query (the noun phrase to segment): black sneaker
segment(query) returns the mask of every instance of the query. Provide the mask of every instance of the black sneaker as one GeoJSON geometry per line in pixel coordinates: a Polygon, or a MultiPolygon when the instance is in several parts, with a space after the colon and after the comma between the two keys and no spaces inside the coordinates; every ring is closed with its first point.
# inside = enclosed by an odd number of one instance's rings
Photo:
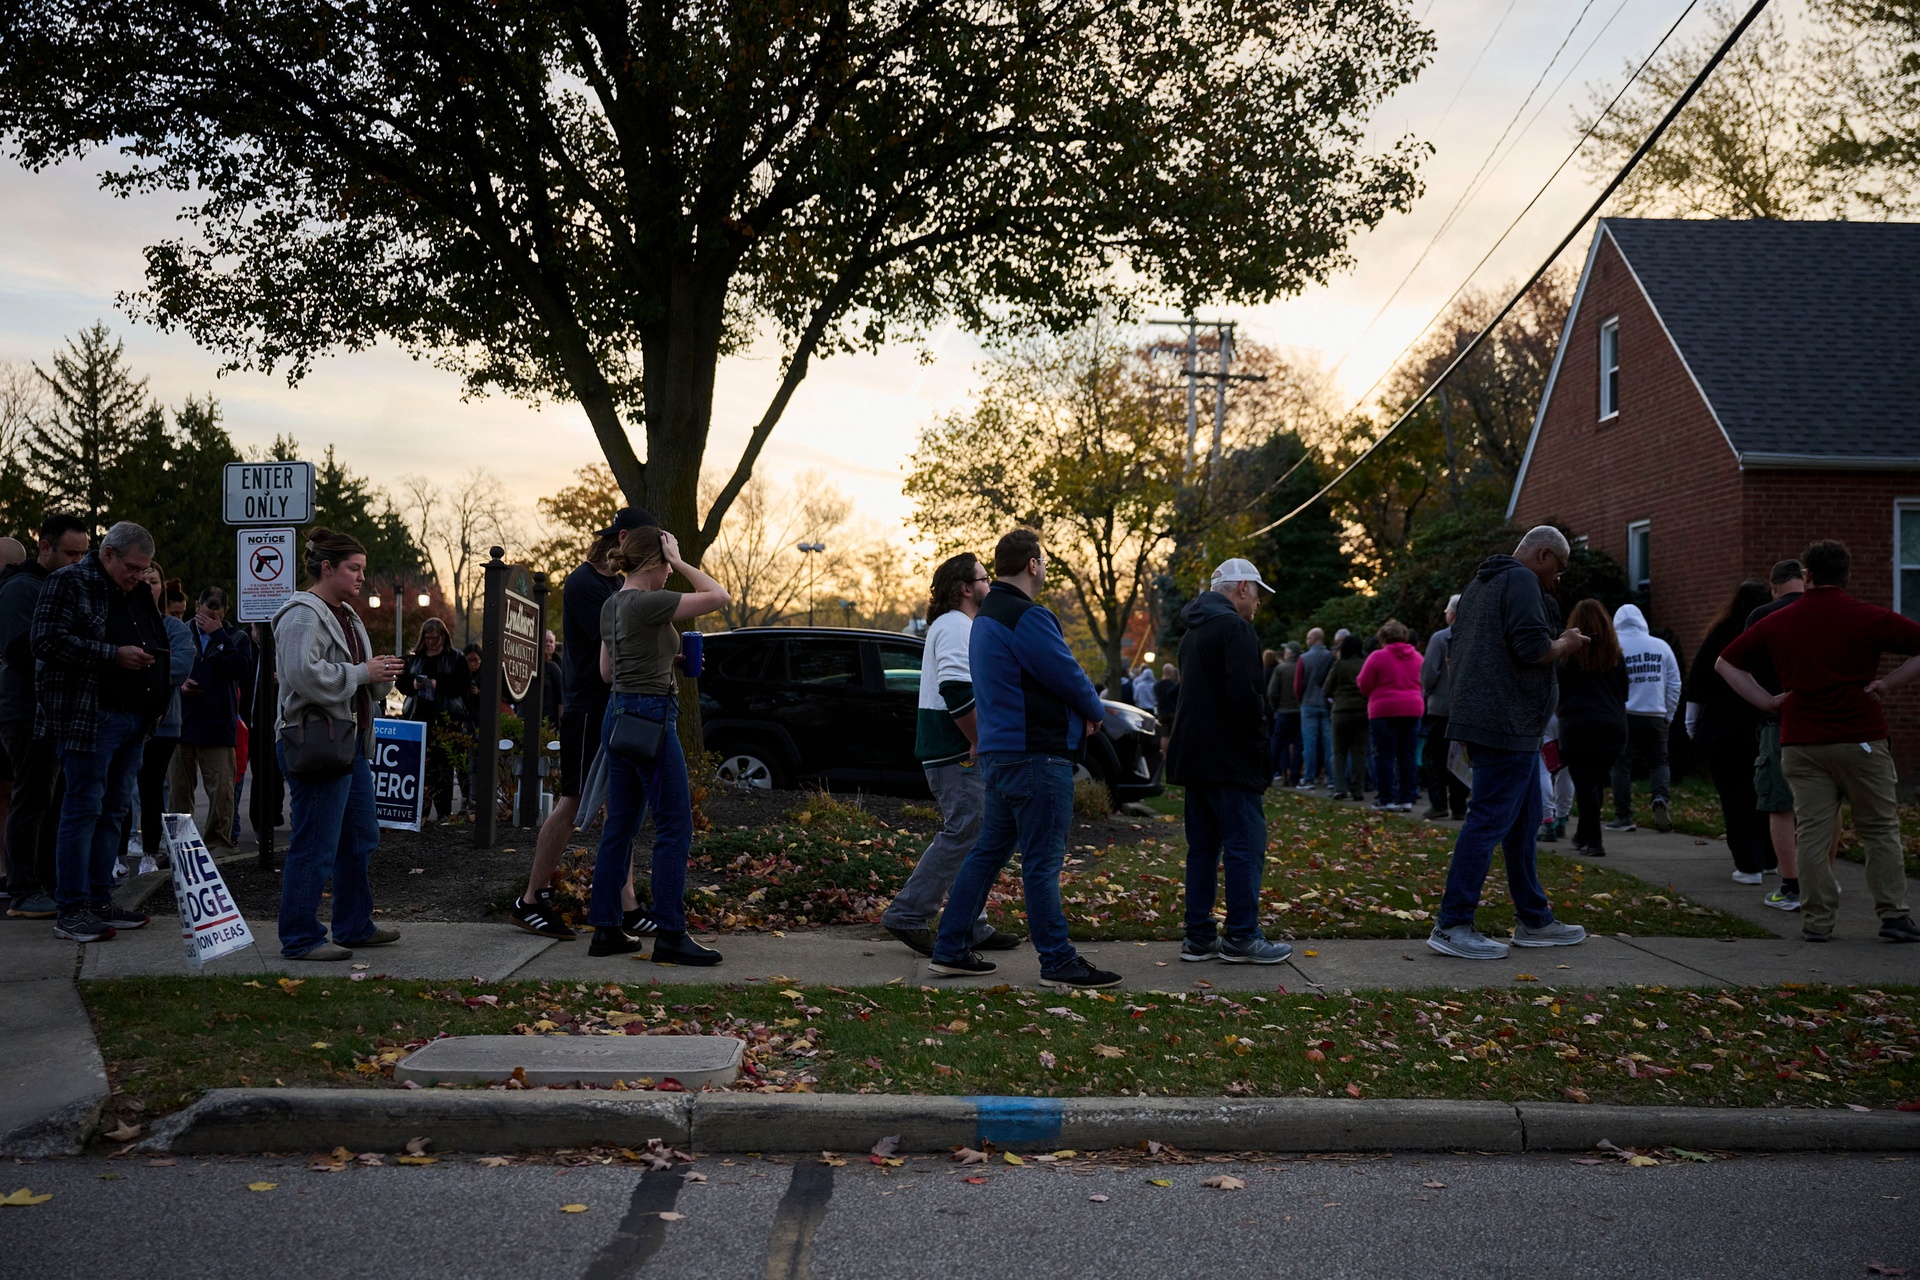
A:
{"type": "Polygon", "coordinates": [[[517,898],[510,909],[510,920],[515,926],[535,935],[557,940],[575,940],[579,935],[556,914],[550,914],[550,903],[543,897],[530,904],[517,898]]]}
{"type": "Polygon", "coordinates": [[[658,930],[651,959],[655,963],[697,967],[710,967],[720,964],[723,958],[721,954],[696,942],[684,931],[677,932],[658,930]]]}
{"type": "Polygon", "coordinates": [[[1917,925],[1912,916],[1883,918],[1880,923],[1879,936],[1894,942],[1920,942],[1920,925],[1917,925]]]}
{"type": "Polygon", "coordinates": [[[657,922],[643,906],[623,912],[622,930],[631,936],[638,937],[656,936],[660,931],[657,922]]]}
{"type": "Polygon", "coordinates": [[[926,957],[932,957],[935,938],[931,930],[923,926],[911,929],[886,926],[889,933],[917,954],[926,957]]]}
{"type": "Polygon", "coordinates": [[[1652,803],[1653,824],[1658,832],[1667,833],[1673,831],[1673,824],[1671,820],[1669,805],[1666,798],[1657,798],[1652,803]]]}
{"type": "Polygon", "coordinates": [[[147,914],[122,908],[110,901],[106,903],[91,905],[88,909],[94,916],[116,931],[129,931],[144,928],[151,920],[147,914]]]}
{"type": "Polygon", "coordinates": [[[1221,955],[1220,940],[1216,937],[1205,941],[1200,941],[1190,938],[1183,939],[1179,954],[1180,961],[1188,962],[1205,962],[1219,959],[1221,955]]]}
{"type": "Polygon", "coordinates": [[[59,912],[55,920],[54,933],[57,938],[83,943],[110,940],[116,936],[115,929],[84,908],[73,908],[59,912]]]}
{"type": "Polygon", "coordinates": [[[986,937],[973,943],[973,948],[976,952],[987,951],[1009,951],[1019,948],[1026,940],[1025,936],[996,930],[986,937]]]}
{"type": "Polygon", "coordinates": [[[644,949],[644,943],[616,927],[607,927],[594,929],[589,948],[589,955],[598,957],[638,953],[644,949]]]}
{"type": "Polygon", "coordinates": [[[1083,957],[1077,956],[1066,968],[1050,971],[1042,970],[1040,986],[1061,990],[1089,990],[1118,986],[1124,979],[1120,974],[1096,968],[1083,957]]]}
{"type": "Polygon", "coordinates": [[[951,960],[933,959],[929,965],[930,972],[937,976],[984,976],[997,972],[998,964],[984,959],[975,952],[969,951],[959,958],[951,960]]]}
{"type": "Polygon", "coordinates": [[[1827,943],[1831,941],[1833,936],[1831,932],[1819,932],[1803,929],[1802,938],[1804,942],[1813,943],[1827,943]]]}

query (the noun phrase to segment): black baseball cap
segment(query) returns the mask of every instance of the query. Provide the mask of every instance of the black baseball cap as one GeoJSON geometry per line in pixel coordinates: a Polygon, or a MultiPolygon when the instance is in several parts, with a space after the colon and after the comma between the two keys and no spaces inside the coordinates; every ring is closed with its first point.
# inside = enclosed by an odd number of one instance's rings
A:
{"type": "Polygon", "coordinates": [[[600,530],[597,536],[604,537],[616,535],[617,533],[643,527],[659,527],[659,522],[649,513],[643,509],[632,507],[624,507],[617,512],[610,527],[600,530]]]}
{"type": "Polygon", "coordinates": [[[1783,559],[1775,564],[1771,570],[1770,581],[1773,585],[1779,585],[1805,576],[1803,566],[1798,559],[1783,559]]]}

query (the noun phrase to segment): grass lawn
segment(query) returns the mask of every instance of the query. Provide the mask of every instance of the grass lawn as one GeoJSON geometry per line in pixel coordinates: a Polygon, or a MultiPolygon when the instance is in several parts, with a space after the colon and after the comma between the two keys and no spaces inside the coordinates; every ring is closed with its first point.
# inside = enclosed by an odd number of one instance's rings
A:
{"type": "MultiPolygon", "coordinates": [[[[864,809],[824,796],[780,823],[703,834],[694,845],[688,900],[690,918],[697,927],[730,931],[876,923],[925,846],[924,837],[890,827],[864,809]]],[[[1328,804],[1316,798],[1278,791],[1268,795],[1269,847],[1261,913],[1271,935],[1291,937],[1424,938],[1444,885],[1452,833],[1412,820],[1328,804]]],[[[1157,798],[1165,819],[1125,831],[1126,842],[1109,843],[1111,830],[1072,829],[1060,885],[1072,935],[1079,940],[1177,939],[1181,934],[1185,841],[1174,796],[1157,798]]],[[[1539,871],[1559,918],[1599,931],[1653,935],[1769,938],[1771,933],[1618,871],[1543,851],[1539,871]]],[[[1486,888],[1483,923],[1494,930],[1510,927],[1513,915],[1498,862],[1486,888]]],[[[989,902],[989,916],[1002,927],[1020,928],[1018,879],[1010,870],[989,902]]],[[[584,902],[592,859],[584,850],[570,855],[560,874],[562,894],[584,902]]]]}
{"type": "Polygon", "coordinates": [[[107,1117],[143,1121],[185,1105],[211,1086],[389,1087],[392,1063],[441,1033],[731,1034],[744,1040],[756,1077],[740,1087],[939,1094],[1440,1097],[1711,1105],[1884,1106],[1920,1097],[1920,987],[1865,991],[1793,985],[1722,992],[1643,987],[1596,993],[1502,988],[1310,995],[1049,994],[1002,986],[988,989],[786,987],[783,982],[657,989],[639,980],[624,985],[427,983],[376,978],[292,981],[176,977],[82,983],[115,1091],[107,1117]]]}
{"type": "MultiPolygon", "coordinates": [[[[1676,830],[1703,837],[1724,838],[1725,831],[1717,793],[1708,778],[1691,776],[1674,783],[1670,797],[1670,810],[1676,830]]],[[[1898,805],[1906,873],[1909,878],[1920,879],[1920,798],[1903,801],[1898,805]]],[[[1857,863],[1863,861],[1858,835],[1851,827],[1851,807],[1843,807],[1839,855],[1857,863]]],[[[1644,783],[1635,783],[1636,813],[1644,818],[1650,811],[1650,796],[1644,783]]]]}

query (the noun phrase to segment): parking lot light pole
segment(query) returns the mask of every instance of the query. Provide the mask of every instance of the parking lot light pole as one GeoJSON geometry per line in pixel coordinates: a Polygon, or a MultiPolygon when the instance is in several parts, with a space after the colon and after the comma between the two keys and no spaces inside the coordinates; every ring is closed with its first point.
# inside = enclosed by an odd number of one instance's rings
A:
{"type": "Polygon", "coordinates": [[[811,556],[826,551],[824,542],[816,541],[803,541],[797,544],[797,549],[808,557],[806,561],[808,568],[808,627],[814,626],[814,562],[811,556]]]}

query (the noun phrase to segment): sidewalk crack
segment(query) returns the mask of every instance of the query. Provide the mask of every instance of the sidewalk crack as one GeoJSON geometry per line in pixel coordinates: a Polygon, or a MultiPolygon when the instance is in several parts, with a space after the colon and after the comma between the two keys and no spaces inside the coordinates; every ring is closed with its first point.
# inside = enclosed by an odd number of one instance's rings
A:
{"type": "Polygon", "coordinates": [[[1613,935],[1613,940],[1649,956],[1694,972],[1723,985],[1736,987],[1740,984],[1718,974],[1705,970],[1681,960],[1655,952],[1645,947],[1640,946],[1632,939],[1618,935],[1613,935]]]}

